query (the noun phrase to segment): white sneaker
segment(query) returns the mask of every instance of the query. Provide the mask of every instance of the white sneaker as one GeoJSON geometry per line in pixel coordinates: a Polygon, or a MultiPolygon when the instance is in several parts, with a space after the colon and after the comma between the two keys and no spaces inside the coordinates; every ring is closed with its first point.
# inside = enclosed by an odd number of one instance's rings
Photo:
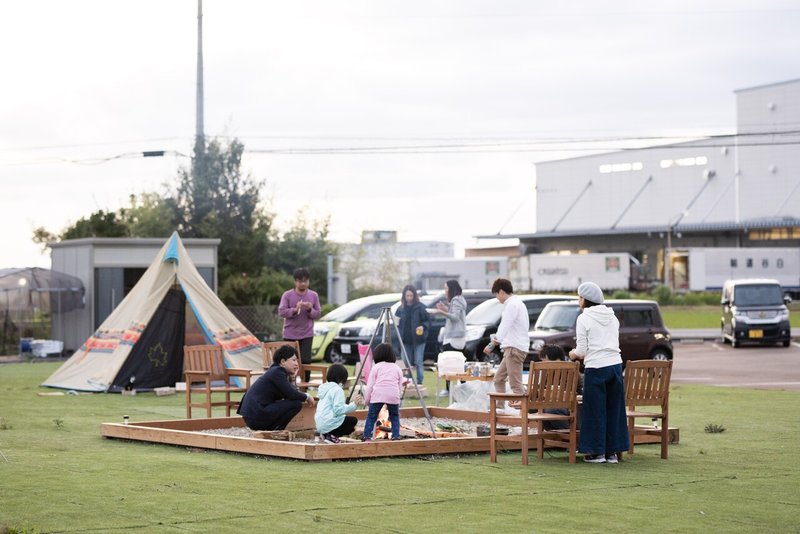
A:
{"type": "Polygon", "coordinates": [[[443,390],[439,391],[437,396],[440,398],[444,398],[449,397],[450,393],[448,390],[443,390]]]}

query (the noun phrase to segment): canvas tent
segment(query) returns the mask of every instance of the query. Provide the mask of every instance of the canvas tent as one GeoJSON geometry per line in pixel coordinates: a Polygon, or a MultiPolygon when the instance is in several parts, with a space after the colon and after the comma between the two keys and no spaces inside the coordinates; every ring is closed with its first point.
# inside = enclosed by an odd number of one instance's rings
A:
{"type": "Polygon", "coordinates": [[[262,363],[262,351],[260,343],[231,313],[208,286],[193,264],[177,233],[173,233],[139,281],[91,337],[54,373],[41,385],[80,391],[120,391],[130,384],[138,390],[172,385],[183,380],[183,345],[201,343],[220,345],[223,349],[226,366],[260,370],[262,363]],[[193,328],[201,333],[195,343],[190,339],[193,328]]]}

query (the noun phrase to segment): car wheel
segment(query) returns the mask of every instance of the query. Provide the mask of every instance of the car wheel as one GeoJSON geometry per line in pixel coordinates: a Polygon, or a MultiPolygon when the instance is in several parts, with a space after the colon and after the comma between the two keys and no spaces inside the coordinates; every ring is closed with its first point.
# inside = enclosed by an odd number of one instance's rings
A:
{"type": "Polygon", "coordinates": [[[330,363],[335,364],[347,365],[347,358],[343,355],[331,349],[329,359],[330,363]]]}
{"type": "Polygon", "coordinates": [[[733,348],[737,348],[741,347],[741,342],[737,340],[734,339],[730,341],[733,348]]]}
{"type": "Polygon", "coordinates": [[[655,349],[651,354],[651,358],[652,360],[661,361],[667,361],[670,359],[669,354],[665,351],[661,349],[655,349]]]}
{"type": "Polygon", "coordinates": [[[327,362],[333,363],[331,357],[332,359],[332,355],[333,349],[332,344],[329,344],[326,349],[325,352],[323,360],[327,362]]]}
{"type": "Polygon", "coordinates": [[[785,340],[782,342],[782,346],[785,347],[789,347],[790,345],[790,340],[785,340]]]}

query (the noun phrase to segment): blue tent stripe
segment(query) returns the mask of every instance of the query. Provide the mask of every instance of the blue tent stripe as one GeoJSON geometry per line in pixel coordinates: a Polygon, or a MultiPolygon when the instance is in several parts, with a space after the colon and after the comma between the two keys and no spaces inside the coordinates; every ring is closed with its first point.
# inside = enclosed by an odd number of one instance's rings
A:
{"type": "Polygon", "coordinates": [[[204,333],[206,340],[208,344],[216,345],[217,344],[211,332],[208,328],[195,305],[186,289],[181,280],[180,284],[183,291],[187,299],[196,318],[204,333]]]}
{"type": "Polygon", "coordinates": [[[175,231],[172,235],[164,257],[163,262],[173,261],[177,264],[179,262],[178,253],[178,236],[175,231]]]}

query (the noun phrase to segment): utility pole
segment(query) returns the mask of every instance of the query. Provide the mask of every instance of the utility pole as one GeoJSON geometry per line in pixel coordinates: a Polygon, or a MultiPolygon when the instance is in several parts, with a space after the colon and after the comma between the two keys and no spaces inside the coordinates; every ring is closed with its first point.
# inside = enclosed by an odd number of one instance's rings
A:
{"type": "MultiPolygon", "coordinates": [[[[202,0],[198,0],[197,9],[197,59],[196,102],[196,123],[195,146],[195,159],[202,159],[205,150],[204,127],[204,102],[203,79],[203,53],[202,30],[202,0]]],[[[196,160],[195,165],[202,164],[196,160]]]]}

